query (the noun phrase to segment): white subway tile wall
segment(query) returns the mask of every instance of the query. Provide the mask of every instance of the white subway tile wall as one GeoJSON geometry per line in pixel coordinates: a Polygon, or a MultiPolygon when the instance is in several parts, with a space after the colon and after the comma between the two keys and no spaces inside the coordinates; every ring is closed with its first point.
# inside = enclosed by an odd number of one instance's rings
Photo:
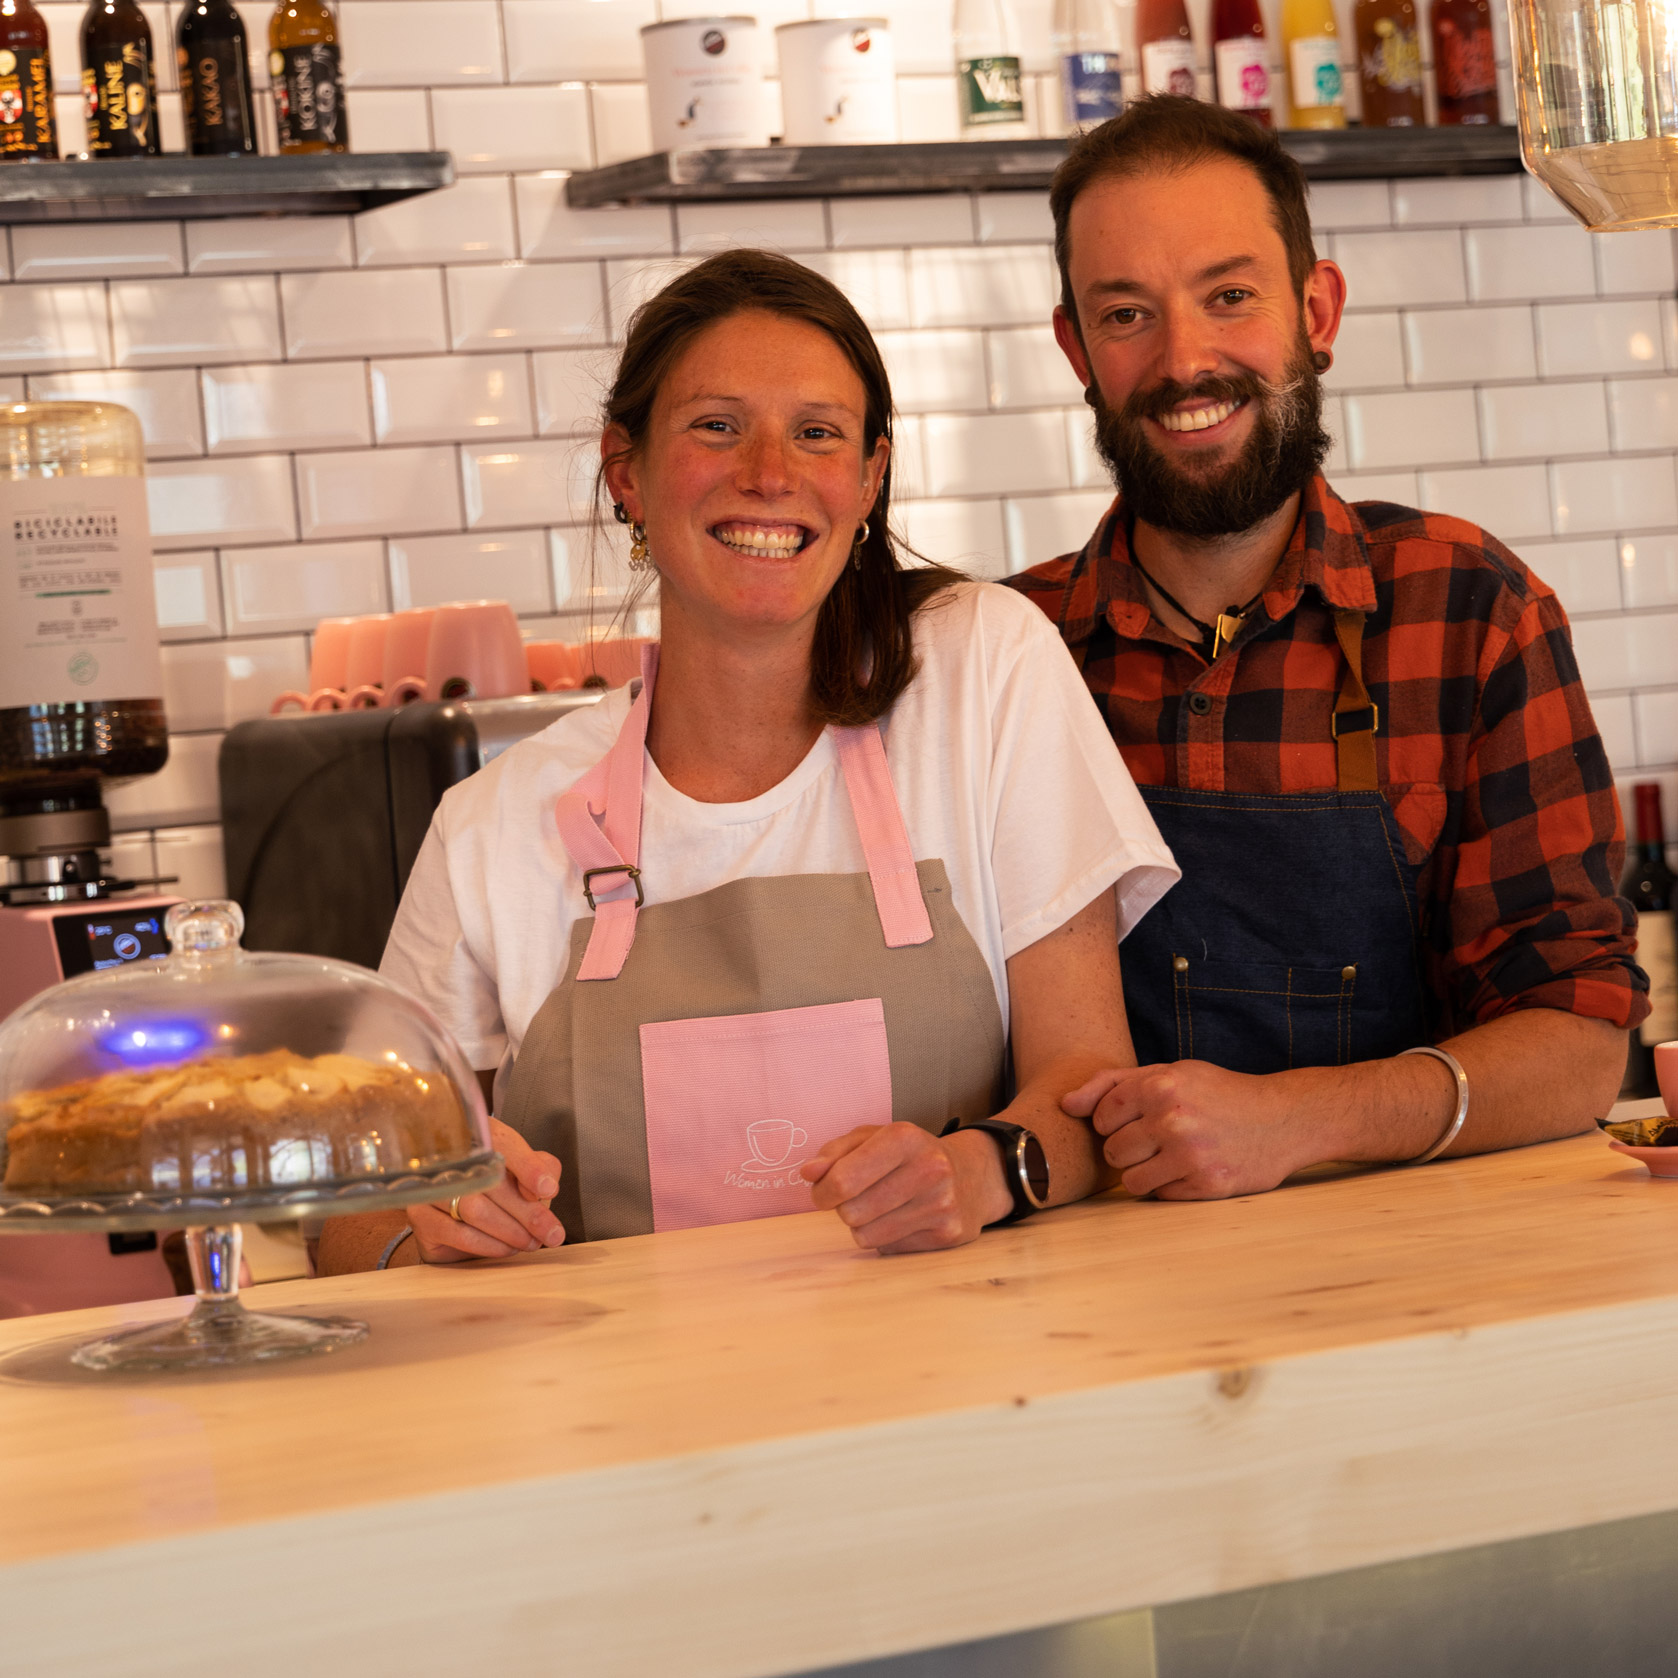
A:
{"type": "MultiPolygon", "coordinates": [[[[715,10],[708,0],[343,0],[350,126],[357,150],[450,148],[461,177],[455,188],[355,217],[19,227],[0,235],[0,398],[102,399],[131,405],[144,425],[174,743],[169,769],[112,794],[125,851],[206,891],[219,887],[215,754],[221,731],[303,676],[308,634],[321,617],[487,595],[510,599],[532,633],[577,635],[614,612],[628,585],[621,530],[588,531],[601,401],[633,307],[684,265],[730,243],[783,249],[833,278],[878,334],[898,395],[898,526],[925,556],[996,576],[1082,545],[1111,499],[1079,387],[1048,330],[1057,289],[1046,195],[1017,193],[574,211],[564,203],[566,173],[650,150],[638,31],[645,22],[715,10]]],[[[1580,656],[1618,776],[1652,773],[1678,788],[1678,314],[1669,234],[1588,236],[1528,177],[1321,184],[1312,192],[1319,251],[1345,268],[1350,297],[1328,382],[1335,482],[1346,495],[1421,504],[1484,523],[1556,590],[1575,622],[1580,656]]],[[[947,8],[940,0],[889,0],[905,138],[956,137],[947,8]]],[[[76,41],[83,0],[45,0],[68,147],[80,142],[76,41]]],[[[1029,108],[1042,132],[1054,128],[1048,0],[1021,0],[1029,108]]],[[[849,0],[773,0],[760,19],[850,14],[849,0]]],[[[171,41],[179,3],[147,6],[158,40],[171,41]]],[[[246,7],[260,87],[267,14],[246,7]]],[[[170,125],[179,125],[170,52],[160,52],[170,125]]],[[[1190,0],[1201,39],[1207,0],[1190,0]]]]}

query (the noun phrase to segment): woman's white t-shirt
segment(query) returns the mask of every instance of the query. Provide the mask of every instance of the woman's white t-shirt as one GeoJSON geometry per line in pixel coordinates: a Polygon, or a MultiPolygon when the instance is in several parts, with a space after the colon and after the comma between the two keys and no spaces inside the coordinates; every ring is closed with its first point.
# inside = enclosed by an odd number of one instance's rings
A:
{"type": "MultiPolygon", "coordinates": [[[[881,724],[894,786],[916,858],[944,861],[955,906],[990,968],[1005,1025],[1009,1014],[1005,961],[1059,927],[1116,881],[1121,938],[1179,877],[1175,865],[1062,641],[1040,609],[998,584],[961,584],[934,598],[914,619],[920,671],[881,724]]],[[[557,798],[608,752],[632,702],[627,685],[518,744],[443,796],[399,906],[380,971],[425,1001],[457,1037],[471,1065],[487,1071],[515,1054],[534,1015],[563,977],[575,920],[590,916],[577,868],[557,835],[557,798]]],[[[685,899],[743,877],[866,871],[831,734],[825,731],[799,766],[777,786],[749,802],[708,805],[676,792],[646,755],[640,867],[647,905],[685,899]]]]}

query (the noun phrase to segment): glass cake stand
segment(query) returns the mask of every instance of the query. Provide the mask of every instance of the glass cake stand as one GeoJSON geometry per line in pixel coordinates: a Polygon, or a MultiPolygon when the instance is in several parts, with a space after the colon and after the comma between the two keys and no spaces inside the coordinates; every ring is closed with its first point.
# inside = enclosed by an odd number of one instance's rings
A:
{"type": "Polygon", "coordinates": [[[236,904],[217,901],[176,905],[165,920],[172,953],[75,978],[40,994],[0,1025],[0,1235],[184,1230],[197,1302],[187,1317],[123,1330],[77,1348],[72,1361],[94,1370],[185,1371],[328,1353],[366,1338],[367,1325],[350,1319],[250,1312],[239,1301],[241,1225],[379,1211],[485,1191],[502,1177],[477,1079],[443,1026],[417,1001],[369,970],[317,957],[245,952],[237,945],[244,921],[236,904]]]}
{"type": "Polygon", "coordinates": [[[266,1223],[399,1208],[416,1203],[444,1201],[493,1188],[503,1176],[500,1156],[487,1152],[455,1163],[386,1180],[351,1180],[290,1193],[172,1196],[138,1194],[40,1198],[0,1193],[0,1235],[183,1230],[197,1303],[185,1318],[124,1330],[79,1347],[71,1356],[76,1365],[95,1370],[178,1371],[243,1364],[330,1352],[367,1338],[367,1324],[347,1318],[249,1312],[239,1299],[243,1223],[266,1223]]]}

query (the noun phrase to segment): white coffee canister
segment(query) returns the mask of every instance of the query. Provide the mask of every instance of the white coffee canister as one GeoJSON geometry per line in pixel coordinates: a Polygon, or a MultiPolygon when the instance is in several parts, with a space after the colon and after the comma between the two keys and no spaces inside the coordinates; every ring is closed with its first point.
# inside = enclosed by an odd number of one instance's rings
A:
{"type": "Polygon", "coordinates": [[[641,28],[654,149],[662,151],[708,147],[755,147],[768,145],[769,136],[757,21],[747,15],[673,20],[641,28]]]}
{"type": "Polygon", "coordinates": [[[792,145],[895,143],[899,138],[893,42],[887,20],[876,18],[837,18],[795,22],[778,27],[775,32],[781,80],[785,144],[792,145]]]}

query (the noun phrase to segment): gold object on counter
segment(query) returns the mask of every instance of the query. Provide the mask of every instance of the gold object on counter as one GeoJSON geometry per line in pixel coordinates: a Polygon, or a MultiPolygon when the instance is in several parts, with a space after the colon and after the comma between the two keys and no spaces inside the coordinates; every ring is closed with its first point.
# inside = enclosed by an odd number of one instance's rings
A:
{"type": "Polygon", "coordinates": [[[1678,1122],[1663,1113],[1650,1117],[1617,1121],[1597,1119],[1598,1127],[1615,1140],[1630,1146],[1653,1147],[1678,1147],[1678,1122]]]}

